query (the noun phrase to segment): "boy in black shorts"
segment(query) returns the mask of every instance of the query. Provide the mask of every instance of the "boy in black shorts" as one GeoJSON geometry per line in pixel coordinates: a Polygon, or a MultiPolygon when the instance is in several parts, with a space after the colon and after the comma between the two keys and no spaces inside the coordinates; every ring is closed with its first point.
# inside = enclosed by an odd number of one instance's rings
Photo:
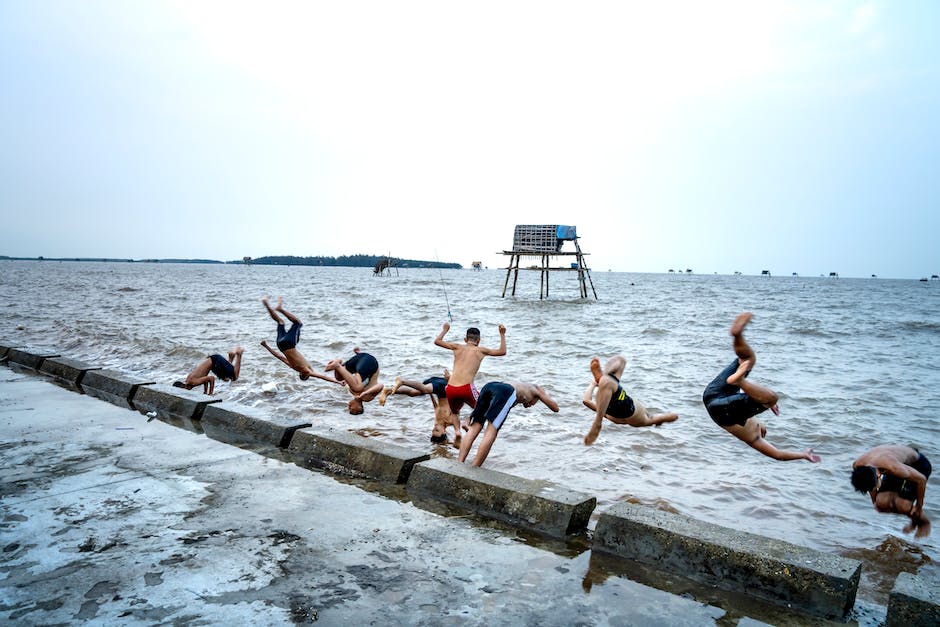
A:
{"type": "Polygon", "coordinates": [[[238,346],[228,353],[228,359],[219,354],[210,354],[203,360],[190,372],[185,381],[175,381],[172,386],[187,389],[191,389],[202,384],[205,394],[210,395],[214,393],[214,386],[216,378],[225,381],[236,381],[239,375],[243,348],[238,346]]]}
{"type": "Polygon", "coordinates": [[[344,363],[339,359],[332,360],[326,365],[325,370],[333,372],[336,382],[346,384],[353,397],[348,404],[349,413],[355,415],[362,414],[364,410],[363,402],[369,402],[383,391],[383,387],[379,380],[380,371],[378,362],[375,357],[368,353],[360,352],[359,348],[355,347],[353,356],[344,363]]]}
{"type": "Polygon", "coordinates": [[[559,410],[558,405],[540,385],[517,382],[506,383],[500,382],[490,382],[483,387],[470,418],[470,426],[461,443],[458,458],[458,462],[464,462],[475,439],[486,425],[486,430],[479,446],[472,465],[479,467],[483,464],[510,410],[517,404],[521,404],[525,407],[531,407],[540,400],[556,414],[559,410]]]}
{"type": "Polygon", "coordinates": [[[379,396],[379,405],[385,405],[388,397],[392,395],[399,394],[413,397],[425,395],[429,395],[434,409],[435,420],[430,439],[432,443],[447,443],[446,429],[448,425],[453,427],[455,432],[455,444],[459,445],[461,438],[459,420],[456,415],[451,412],[450,407],[446,399],[446,386],[451,373],[445,368],[442,377],[431,377],[421,382],[396,377],[393,386],[386,386],[379,396]]]}

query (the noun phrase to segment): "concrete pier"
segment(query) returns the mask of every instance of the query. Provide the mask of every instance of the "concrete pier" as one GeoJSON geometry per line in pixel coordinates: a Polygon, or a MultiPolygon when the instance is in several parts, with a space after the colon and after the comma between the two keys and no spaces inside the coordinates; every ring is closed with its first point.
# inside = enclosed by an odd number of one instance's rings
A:
{"type": "Polygon", "coordinates": [[[823,553],[781,541],[710,524],[678,514],[629,503],[618,503],[600,516],[595,532],[593,548],[624,557],[715,586],[746,591],[754,596],[826,618],[842,619],[854,605],[861,567],[858,561],[823,553]]]}
{"type": "Polygon", "coordinates": [[[44,359],[55,357],[60,357],[59,353],[49,349],[39,348],[10,348],[7,353],[6,357],[8,361],[16,364],[19,366],[30,369],[34,371],[38,371],[44,359]]]}
{"type": "Polygon", "coordinates": [[[201,388],[188,390],[163,384],[156,385],[140,386],[135,393],[131,402],[134,408],[143,414],[156,413],[158,418],[165,421],[169,419],[179,419],[183,421],[200,420],[207,405],[222,402],[222,398],[218,396],[210,396],[203,394],[201,388]]]}
{"type": "Polygon", "coordinates": [[[144,377],[136,377],[112,370],[103,369],[87,372],[78,385],[87,394],[107,401],[127,409],[133,409],[130,403],[137,389],[141,386],[155,384],[155,380],[149,380],[144,377]]]}
{"type": "Polygon", "coordinates": [[[266,457],[154,421],[148,422],[137,413],[61,388],[42,378],[1,367],[0,376],[0,465],[3,517],[0,527],[0,623],[13,625],[66,624],[127,625],[324,625],[526,625],[623,624],[689,627],[714,624],[727,615],[768,619],[760,614],[673,594],[593,570],[586,552],[548,550],[458,517],[447,518],[275,458],[266,457]],[[586,592],[584,580],[599,582],[586,592]]]}
{"type": "Polygon", "coordinates": [[[287,448],[295,431],[311,426],[311,422],[270,415],[258,409],[226,402],[208,405],[203,412],[201,422],[203,429],[207,436],[217,440],[234,444],[248,443],[265,444],[281,448],[287,448]]]}
{"type": "Polygon", "coordinates": [[[902,572],[897,578],[890,594],[885,627],[935,627],[940,624],[940,582],[935,579],[929,579],[906,572],[902,572]]]}
{"type": "Polygon", "coordinates": [[[332,430],[301,429],[294,433],[289,446],[289,453],[298,465],[308,468],[322,468],[345,474],[375,479],[391,483],[406,483],[414,465],[430,458],[428,454],[347,432],[332,430]]]}
{"type": "Polygon", "coordinates": [[[408,492],[439,500],[451,505],[553,537],[562,538],[585,530],[596,504],[596,498],[544,481],[535,481],[442,458],[437,458],[416,465],[408,482],[408,492]]]}
{"type": "Polygon", "coordinates": [[[40,366],[39,371],[54,378],[67,385],[73,386],[77,386],[88,371],[101,369],[81,361],[66,357],[50,357],[43,360],[40,366]]]}

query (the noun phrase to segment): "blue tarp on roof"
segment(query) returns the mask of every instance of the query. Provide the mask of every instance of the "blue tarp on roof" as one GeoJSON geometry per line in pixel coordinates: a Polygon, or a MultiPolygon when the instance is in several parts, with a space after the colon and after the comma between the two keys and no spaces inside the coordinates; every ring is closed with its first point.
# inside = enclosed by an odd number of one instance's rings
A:
{"type": "Polygon", "coordinates": [[[556,225],[556,235],[557,239],[562,240],[573,240],[577,239],[576,230],[576,226],[556,225]]]}

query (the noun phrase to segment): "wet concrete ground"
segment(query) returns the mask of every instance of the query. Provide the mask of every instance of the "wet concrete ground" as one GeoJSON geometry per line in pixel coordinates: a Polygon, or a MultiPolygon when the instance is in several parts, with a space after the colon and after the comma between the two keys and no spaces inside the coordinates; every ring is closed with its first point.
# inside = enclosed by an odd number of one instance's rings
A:
{"type": "MultiPolygon", "coordinates": [[[[351,481],[303,469],[285,461],[234,447],[62,388],[43,377],[2,366],[0,372],[0,620],[10,624],[71,624],[83,622],[130,625],[288,624],[567,625],[692,625],[819,624],[804,617],[657,576],[616,559],[592,553],[585,539],[567,544],[532,538],[507,527],[413,503],[402,490],[351,481]]],[[[883,617],[883,609],[862,606],[852,621],[876,625],[883,617]]]]}

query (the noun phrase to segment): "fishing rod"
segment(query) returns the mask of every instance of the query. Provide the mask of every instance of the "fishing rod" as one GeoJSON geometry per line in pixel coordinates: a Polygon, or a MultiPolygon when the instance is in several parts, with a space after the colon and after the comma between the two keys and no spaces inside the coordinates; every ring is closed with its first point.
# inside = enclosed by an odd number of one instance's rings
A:
{"type": "MultiPolygon", "coordinates": [[[[447,313],[449,322],[453,323],[453,318],[450,310],[449,301],[446,290],[446,285],[443,278],[443,274],[439,264],[438,270],[439,270],[439,274],[442,285],[443,292],[445,297],[445,303],[447,307],[447,313]]],[[[436,261],[440,264],[436,249],[435,250],[435,257],[436,261]]]]}

